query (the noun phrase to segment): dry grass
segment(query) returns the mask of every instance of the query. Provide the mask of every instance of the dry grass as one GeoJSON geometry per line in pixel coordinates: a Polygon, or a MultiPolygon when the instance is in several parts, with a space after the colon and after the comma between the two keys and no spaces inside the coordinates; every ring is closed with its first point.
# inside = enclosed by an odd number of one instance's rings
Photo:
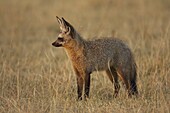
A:
{"type": "Polygon", "coordinates": [[[43,0],[22,0],[0,0],[0,113],[56,113],[67,112],[71,113],[75,112],[96,113],[138,113],[170,113],[170,27],[170,0],[132,0],[128,2],[124,0],[104,0],[106,1],[98,0],[70,0],[66,1],[50,0],[47,1],[43,0]],[[125,95],[125,91],[122,87],[119,95],[117,99],[112,98],[113,91],[113,87],[111,83],[104,73],[93,73],[91,86],[90,99],[86,101],[77,102],[76,85],[76,80],[69,61],[63,49],[55,48],[50,45],[54,41],[59,29],[57,22],[55,18],[56,15],[65,17],[86,39],[93,37],[108,36],[112,35],[112,31],[116,31],[115,35],[121,39],[126,41],[134,53],[138,68],[138,84],[140,96],[137,98],[128,99],[125,95]]]}

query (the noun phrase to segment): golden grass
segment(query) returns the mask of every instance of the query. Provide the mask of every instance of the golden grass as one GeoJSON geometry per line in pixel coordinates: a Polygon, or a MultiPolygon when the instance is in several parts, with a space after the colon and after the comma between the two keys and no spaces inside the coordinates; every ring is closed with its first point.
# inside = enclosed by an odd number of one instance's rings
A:
{"type": "Polygon", "coordinates": [[[130,0],[132,1],[116,0],[105,1],[99,0],[67,0],[69,1],[50,0],[46,1],[42,0],[30,1],[10,0],[1,0],[0,3],[0,113],[56,113],[67,112],[71,113],[76,112],[85,113],[128,113],[170,113],[170,27],[170,4],[169,0],[130,0]],[[112,31],[116,31],[116,36],[125,41],[126,41],[134,53],[138,68],[138,79],[139,97],[130,99],[126,97],[124,88],[121,88],[118,98],[114,99],[112,96],[113,92],[113,86],[107,77],[104,73],[92,73],[92,79],[90,97],[88,101],[77,102],[76,85],[76,78],[72,70],[71,65],[63,49],[55,48],[50,45],[55,39],[59,30],[59,28],[55,17],[56,15],[65,17],[86,39],[91,39],[96,36],[112,36],[112,31]]]}

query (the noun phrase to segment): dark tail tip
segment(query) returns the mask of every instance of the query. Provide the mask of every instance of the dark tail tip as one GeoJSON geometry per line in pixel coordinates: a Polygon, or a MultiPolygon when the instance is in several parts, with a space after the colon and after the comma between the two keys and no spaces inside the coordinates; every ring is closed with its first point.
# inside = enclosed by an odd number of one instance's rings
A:
{"type": "Polygon", "coordinates": [[[132,95],[137,95],[138,93],[137,84],[136,86],[136,81],[134,80],[133,79],[130,83],[131,87],[130,85],[132,95]]]}
{"type": "Polygon", "coordinates": [[[130,81],[130,86],[132,95],[137,95],[138,94],[138,90],[136,82],[137,76],[136,68],[136,64],[134,65],[133,74],[132,72],[133,76],[130,81]]]}

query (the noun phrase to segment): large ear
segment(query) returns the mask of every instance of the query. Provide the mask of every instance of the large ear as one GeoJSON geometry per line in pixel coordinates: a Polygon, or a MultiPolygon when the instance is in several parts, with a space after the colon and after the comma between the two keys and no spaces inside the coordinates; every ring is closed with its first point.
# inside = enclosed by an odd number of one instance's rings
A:
{"type": "Polygon", "coordinates": [[[63,18],[61,18],[63,23],[65,27],[68,31],[69,32],[73,31],[71,32],[75,31],[74,30],[73,26],[62,17],[63,18]]]}
{"type": "Polygon", "coordinates": [[[75,31],[72,25],[68,22],[62,17],[61,20],[62,18],[62,24],[63,24],[65,28],[64,28],[66,31],[68,35],[69,33],[72,37],[73,38],[75,34],[74,35],[75,31]]]}
{"type": "Polygon", "coordinates": [[[71,27],[71,24],[68,22],[62,17],[62,20],[65,25],[65,26],[70,27],[71,27]]]}
{"type": "Polygon", "coordinates": [[[56,15],[57,20],[60,25],[62,25],[62,20],[57,16],[56,15]]]}
{"type": "Polygon", "coordinates": [[[68,25],[68,29],[67,34],[68,36],[71,32],[71,29],[68,25]]]}
{"type": "Polygon", "coordinates": [[[63,26],[66,30],[70,30],[67,28],[69,28],[69,24],[62,16],[62,22],[63,26]]]}
{"type": "Polygon", "coordinates": [[[60,26],[61,31],[67,32],[69,30],[68,27],[67,22],[62,19],[60,19],[57,15],[56,17],[58,22],[60,26]]]}

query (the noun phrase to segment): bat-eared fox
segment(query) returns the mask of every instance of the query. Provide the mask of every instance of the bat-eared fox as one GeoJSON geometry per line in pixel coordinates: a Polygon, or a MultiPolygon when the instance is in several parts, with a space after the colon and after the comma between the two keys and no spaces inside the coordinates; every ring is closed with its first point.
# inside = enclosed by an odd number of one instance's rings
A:
{"type": "Polygon", "coordinates": [[[60,18],[56,16],[60,27],[61,32],[59,34],[56,41],[52,43],[53,46],[58,47],[64,47],[66,51],[68,56],[70,59],[77,78],[77,86],[78,100],[82,100],[83,86],[84,88],[84,94],[83,94],[85,99],[89,98],[90,84],[90,74],[94,71],[106,71],[107,74],[109,78],[114,85],[115,90],[114,93],[114,97],[117,97],[120,87],[118,80],[118,79],[122,80],[128,93],[127,92],[128,96],[137,95],[138,93],[136,82],[137,76],[136,64],[132,53],[128,46],[122,41],[119,39],[112,37],[108,38],[98,39],[92,41],[88,41],[82,38],[72,25],[63,18],[60,18]]]}

